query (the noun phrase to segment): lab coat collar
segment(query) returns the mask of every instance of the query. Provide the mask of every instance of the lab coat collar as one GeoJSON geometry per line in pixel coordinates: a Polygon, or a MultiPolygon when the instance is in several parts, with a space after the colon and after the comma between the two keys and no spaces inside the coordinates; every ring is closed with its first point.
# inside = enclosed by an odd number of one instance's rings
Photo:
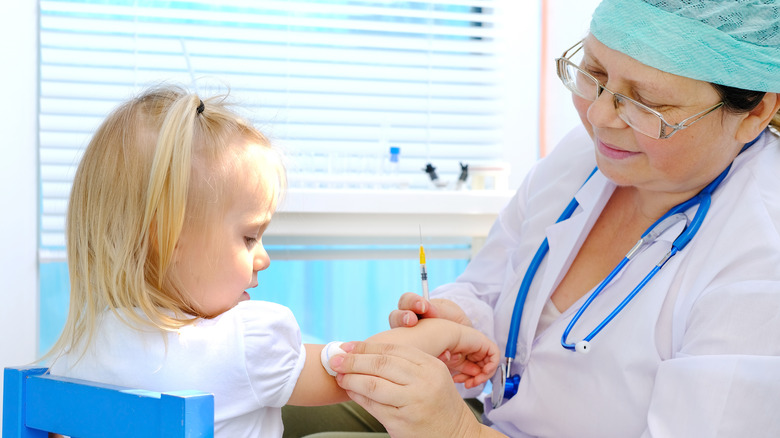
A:
{"type": "Polygon", "coordinates": [[[559,277],[545,276],[542,290],[548,292],[544,297],[549,298],[555,285],[562,279],[565,265],[570,264],[577,253],[573,247],[581,245],[617,186],[597,170],[592,176],[577,192],[574,196],[579,205],[568,220],[553,224],[546,229],[546,235],[550,248],[548,255],[548,272],[559,272],[559,277]]]}
{"type": "Polygon", "coordinates": [[[610,180],[598,169],[593,174],[580,188],[574,196],[580,206],[571,217],[574,217],[579,211],[592,212],[597,206],[599,213],[614,191],[617,186],[610,180]]]}

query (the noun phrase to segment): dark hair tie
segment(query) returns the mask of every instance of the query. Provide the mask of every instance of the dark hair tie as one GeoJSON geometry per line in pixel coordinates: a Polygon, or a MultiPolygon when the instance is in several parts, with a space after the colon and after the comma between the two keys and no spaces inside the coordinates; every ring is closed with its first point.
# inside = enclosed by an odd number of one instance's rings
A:
{"type": "Polygon", "coordinates": [[[202,114],[205,108],[205,105],[203,101],[201,99],[200,101],[196,111],[198,115],[202,114]]]}

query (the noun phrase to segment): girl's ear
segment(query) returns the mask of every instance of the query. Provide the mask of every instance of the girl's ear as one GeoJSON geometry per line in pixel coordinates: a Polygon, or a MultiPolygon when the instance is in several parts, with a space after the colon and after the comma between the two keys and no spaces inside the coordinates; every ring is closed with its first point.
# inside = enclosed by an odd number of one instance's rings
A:
{"type": "Polygon", "coordinates": [[[739,142],[744,143],[750,142],[758,136],[769,124],[780,108],[780,94],[776,93],[766,93],[760,103],[754,109],[747,113],[738,126],[736,134],[736,138],[739,142]]]}

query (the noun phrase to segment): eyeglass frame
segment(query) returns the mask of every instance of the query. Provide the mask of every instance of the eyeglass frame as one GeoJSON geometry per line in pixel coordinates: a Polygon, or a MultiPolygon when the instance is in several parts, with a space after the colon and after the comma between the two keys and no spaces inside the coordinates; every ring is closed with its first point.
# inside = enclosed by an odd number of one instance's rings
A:
{"type": "Polygon", "coordinates": [[[623,94],[614,92],[608,88],[592,75],[582,69],[570,60],[574,55],[582,49],[584,40],[580,40],[564,52],[561,57],[555,58],[557,75],[565,87],[570,91],[586,100],[590,100],[588,97],[584,96],[570,86],[568,81],[564,80],[562,72],[566,65],[573,67],[582,74],[593,81],[597,85],[596,97],[592,102],[599,98],[604,90],[610,93],[613,97],[613,103],[617,111],[620,98],[637,106],[641,109],[659,118],[661,125],[657,136],[650,135],[636,128],[623,117],[620,111],[618,111],[618,116],[633,129],[649,137],[659,139],[667,139],[680,130],[687,128],[724,105],[723,100],[706,109],[683,120],[677,124],[673,124],[666,121],[661,113],[623,94]],[[672,129],[669,133],[665,132],[667,127],[672,129]]]}

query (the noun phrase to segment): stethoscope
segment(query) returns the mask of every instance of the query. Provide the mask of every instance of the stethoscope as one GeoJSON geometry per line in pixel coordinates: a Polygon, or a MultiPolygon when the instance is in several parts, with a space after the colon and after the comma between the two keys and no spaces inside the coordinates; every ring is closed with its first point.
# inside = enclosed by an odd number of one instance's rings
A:
{"type": "MultiPolygon", "coordinates": [[[[575,314],[564,331],[561,340],[562,348],[587,354],[590,350],[590,342],[605,326],[611,322],[673,256],[682,250],[698,232],[711,205],[711,196],[726,176],[731,168],[731,163],[726,169],[696,195],[672,208],[645,231],[637,242],[618,264],[599,284],[575,314]],[[583,339],[573,344],[567,341],[569,334],[581,316],[593,301],[622,270],[640,250],[655,242],[658,237],[681,221],[687,221],[687,217],[683,212],[698,204],[693,218],[673,242],[671,248],[662,258],[610,314],[606,317],[583,339]]],[[[512,363],[516,355],[521,317],[527,296],[536,273],[550,248],[546,237],[532,259],[520,285],[514,307],[506,346],[505,361],[500,368],[500,385],[493,385],[492,403],[494,410],[517,393],[520,381],[520,374],[510,375],[512,363]]],[[[555,223],[569,219],[579,205],[574,197],[555,223]]],[[[759,140],[760,136],[748,143],[741,149],[740,154],[759,140]]],[[[584,182],[583,187],[598,169],[596,166],[584,182]]]]}

